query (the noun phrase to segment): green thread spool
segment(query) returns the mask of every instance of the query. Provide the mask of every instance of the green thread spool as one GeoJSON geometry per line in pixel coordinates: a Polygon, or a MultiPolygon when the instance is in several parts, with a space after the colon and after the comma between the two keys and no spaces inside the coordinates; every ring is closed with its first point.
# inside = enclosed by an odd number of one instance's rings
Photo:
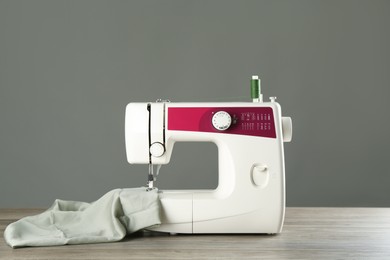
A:
{"type": "Polygon", "coordinates": [[[258,76],[254,75],[251,80],[251,97],[253,101],[257,101],[258,102],[260,97],[261,89],[260,80],[258,76]]]}

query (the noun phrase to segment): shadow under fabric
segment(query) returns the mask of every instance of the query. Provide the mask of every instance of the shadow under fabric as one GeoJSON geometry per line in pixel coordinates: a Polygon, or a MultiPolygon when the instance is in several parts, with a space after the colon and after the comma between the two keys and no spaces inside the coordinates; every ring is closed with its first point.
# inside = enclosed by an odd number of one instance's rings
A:
{"type": "Polygon", "coordinates": [[[144,228],[161,223],[159,214],[160,204],[157,190],[146,191],[146,188],[130,188],[128,189],[116,189],[107,193],[97,201],[90,203],[71,201],[56,200],[52,206],[47,210],[40,214],[23,218],[7,226],[4,232],[4,238],[9,245],[14,248],[28,246],[51,246],[58,245],[109,242],[122,240],[126,235],[144,228]]]}

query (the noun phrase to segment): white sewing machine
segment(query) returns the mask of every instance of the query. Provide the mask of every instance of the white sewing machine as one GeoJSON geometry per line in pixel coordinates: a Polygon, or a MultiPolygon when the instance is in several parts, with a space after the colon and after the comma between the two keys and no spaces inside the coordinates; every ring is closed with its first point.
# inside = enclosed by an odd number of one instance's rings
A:
{"type": "Polygon", "coordinates": [[[127,157],[129,164],[149,164],[148,188],[153,189],[153,165],[160,165],[169,163],[174,143],[182,141],[213,142],[218,146],[218,187],[214,190],[160,190],[162,224],[151,230],[175,233],[278,233],[282,231],[285,209],[285,176],[283,142],[291,141],[292,133],[291,117],[282,117],[280,105],[272,97],[270,102],[262,102],[259,78],[253,75],[251,82],[253,102],[203,103],[175,103],[167,101],[161,101],[154,103],[129,103],[126,108],[125,132],[127,157]]]}

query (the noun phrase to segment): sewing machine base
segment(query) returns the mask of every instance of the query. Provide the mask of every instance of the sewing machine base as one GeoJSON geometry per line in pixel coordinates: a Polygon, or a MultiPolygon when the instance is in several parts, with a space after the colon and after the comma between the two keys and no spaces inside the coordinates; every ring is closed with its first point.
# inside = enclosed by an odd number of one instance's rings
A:
{"type": "Polygon", "coordinates": [[[200,194],[211,197],[214,191],[190,191],[186,190],[181,191],[177,191],[163,191],[161,196],[162,212],[161,211],[162,224],[148,229],[152,231],[166,232],[173,234],[214,234],[231,233],[242,234],[246,233],[259,234],[273,234],[280,233],[282,229],[285,209],[283,205],[278,205],[271,203],[259,204],[259,207],[255,210],[235,215],[231,215],[221,216],[222,207],[218,206],[224,204],[220,201],[213,199],[201,199],[200,194]],[[213,201],[217,203],[212,207],[202,207],[213,201]],[[210,216],[210,219],[202,219],[200,216],[204,214],[210,216]],[[220,214],[218,218],[213,218],[213,211],[220,214]]]}

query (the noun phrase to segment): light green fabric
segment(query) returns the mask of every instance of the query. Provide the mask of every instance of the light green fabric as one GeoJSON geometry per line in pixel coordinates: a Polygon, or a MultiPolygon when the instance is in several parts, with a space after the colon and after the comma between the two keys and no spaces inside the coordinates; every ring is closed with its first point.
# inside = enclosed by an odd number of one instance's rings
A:
{"type": "Polygon", "coordinates": [[[38,215],[26,217],[8,225],[4,233],[4,237],[6,241],[11,247],[38,246],[49,246],[71,244],[93,243],[119,241],[128,234],[147,227],[161,223],[159,213],[160,206],[157,190],[146,191],[146,188],[133,188],[131,189],[116,189],[107,193],[97,201],[90,203],[71,201],[56,200],[52,206],[44,212],[38,215]]]}

